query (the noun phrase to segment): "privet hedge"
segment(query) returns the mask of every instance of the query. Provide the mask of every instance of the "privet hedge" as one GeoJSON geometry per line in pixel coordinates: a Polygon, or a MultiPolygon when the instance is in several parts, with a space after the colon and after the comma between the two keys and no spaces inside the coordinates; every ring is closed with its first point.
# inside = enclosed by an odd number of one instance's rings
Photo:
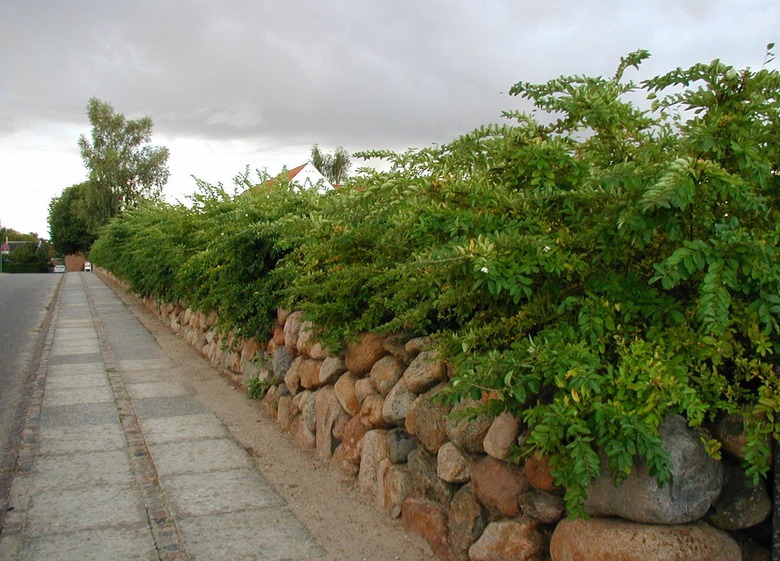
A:
{"type": "MultiPolygon", "coordinates": [[[[204,310],[217,310],[223,326],[245,335],[264,334],[278,305],[303,309],[332,350],[363,330],[435,335],[443,355],[455,366],[449,399],[481,398],[491,412],[510,411],[525,420],[527,430],[517,457],[537,450],[551,457],[556,480],[567,488],[567,507],[577,515],[591,478],[600,472],[599,450],[605,454],[615,479],[624,478],[640,456],[662,482],[668,477],[668,457],[660,445],[657,426],[668,413],[679,413],[704,430],[719,414],[741,413],[748,434],[747,465],[754,476],[768,472],[768,446],[779,435],[780,267],[777,254],[780,235],[780,143],[778,123],[780,76],[773,70],[737,70],[718,61],[682,69],[635,84],[622,76],[649,55],[641,50],[622,59],[615,77],[562,77],[543,84],[517,83],[510,92],[534,104],[533,113],[506,113],[511,124],[485,126],[444,146],[402,153],[366,152],[358,156],[385,159],[389,171],[362,170],[342,189],[323,195],[299,191],[284,182],[267,182],[237,197],[204,185],[192,208],[155,204],[126,213],[109,225],[92,250],[93,260],[131,283],[139,292],[204,310]]],[[[709,440],[709,451],[717,457],[719,443],[709,440]]]]}

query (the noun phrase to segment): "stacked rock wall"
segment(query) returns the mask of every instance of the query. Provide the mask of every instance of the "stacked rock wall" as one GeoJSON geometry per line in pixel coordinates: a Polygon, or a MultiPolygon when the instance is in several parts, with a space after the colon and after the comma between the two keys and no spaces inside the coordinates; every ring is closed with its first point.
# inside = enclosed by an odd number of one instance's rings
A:
{"type": "Polygon", "coordinates": [[[213,363],[227,370],[236,385],[246,385],[255,377],[266,390],[262,405],[296,443],[356,482],[389,517],[400,518],[404,528],[425,538],[439,558],[455,561],[544,560],[561,561],[615,559],[626,561],[668,560],[703,561],[768,560],[771,530],[771,501],[766,481],[754,484],[739,467],[739,432],[727,418],[715,430],[724,434],[724,461],[715,461],[705,453],[700,437],[679,417],[669,417],[662,426],[662,437],[672,460],[673,481],[661,487],[640,463],[626,482],[616,487],[607,474],[593,482],[587,505],[589,520],[566,520],[561,488],[556,488],[545,458],[534,455],[519,465],[506,460],[524,429],[520,420],[506,413],[494,419],[481,414],[466,420],[459,414],[477,404],[464,402],[452,407],[435,398],[447,385],[449,371],[430,348],[431,341],[365,334],[336,357],[312,340],[310,328],[299,312],[279,312],[274,336],[266,342],[246,341],[215,332],[216,316],[193,312],[175,304],[159,304],[147,298],[146,305],[213,363]]]}

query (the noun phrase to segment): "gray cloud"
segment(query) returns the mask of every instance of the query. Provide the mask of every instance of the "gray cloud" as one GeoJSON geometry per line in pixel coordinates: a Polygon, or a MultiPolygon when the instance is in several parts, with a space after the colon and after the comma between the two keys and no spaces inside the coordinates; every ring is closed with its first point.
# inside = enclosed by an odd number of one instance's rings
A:
{"type": "Polygon", "coordinates": [[[647,47],[656,55],[647,68],[660,70],[720,55],[739,64],[760,64],[763,47],[780,24],[780,11],[774,1],[667,1],[647,3],[612,0],[594,2],[557,0],[541,3],[512,0],[395,0],[387,3],[358,0],[279,0],[218,2],[204,0],[109,2],[8,0],[1,6],[0,132],[23,129],[36,120],[86,123],[85,108],[88,97],[97,96],[128,115],[151,115],[158,130],[170,137],[261,139],[265,142],[341,144],[364,147],[424,145],[448,140],[481,124],[499,120],[501,111],[519,105],[504,93],[517,80],[545,80],[563,73],[610,73],[623,53],[647,47]]]}

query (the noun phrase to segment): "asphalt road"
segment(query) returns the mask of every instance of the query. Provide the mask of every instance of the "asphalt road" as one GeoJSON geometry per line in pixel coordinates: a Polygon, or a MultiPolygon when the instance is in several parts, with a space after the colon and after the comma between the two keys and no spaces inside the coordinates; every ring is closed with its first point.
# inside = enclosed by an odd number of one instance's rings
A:
{"type": "Polygon", "coordinates": [[[19,440],[31,390],[31,383],[37,370],[48,322],[48,312],[56,289],[63,276],[52,274],[0,274],[0,529],[5,516],[9,488],[16,457],[16,448],[19,440]]]}

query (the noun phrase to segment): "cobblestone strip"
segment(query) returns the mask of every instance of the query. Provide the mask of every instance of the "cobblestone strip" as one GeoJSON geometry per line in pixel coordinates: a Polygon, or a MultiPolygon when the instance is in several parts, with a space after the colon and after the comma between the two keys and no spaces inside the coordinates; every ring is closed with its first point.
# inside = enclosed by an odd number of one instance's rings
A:
{"type": "Polygon", "coordinates": [[[160,561],[188,561],[189,557],[174,518],[165,500],[165,496],[159,483],[158,475],[141,430],[139,422],[120,374],[116,360],[95,304],[86,285],[82,279],[97,333],[101,351],[121,423],[127,443],[132,467],[144,500],[148,521],[160,561]]]}
{"type": "Polygon", "coordinates": [[[18,448],[14,476],[9,495],[9,507],[0,530],[0,559],[6,560],[17,559],[22,545],[23,535],[27,520],[27,511],[32,473],[40,442],[40,427],[42,407],[51,353],[55,332],[56,321],[59,311],[63,288],[63,282],[61,278],[52,302],[53,310],[50,320],[45,323],[46,334],[41,358],[33,385],[33,390],[20,442],[18,448]]]}

